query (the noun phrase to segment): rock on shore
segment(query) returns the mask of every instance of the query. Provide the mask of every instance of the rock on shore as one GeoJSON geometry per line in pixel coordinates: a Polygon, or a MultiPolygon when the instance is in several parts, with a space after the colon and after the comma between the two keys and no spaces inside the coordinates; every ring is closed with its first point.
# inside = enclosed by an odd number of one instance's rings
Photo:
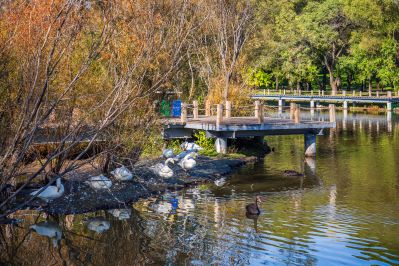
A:
{"type": "MultiPolygon", "coordinates": [[[[127,204],[134,202],[142,198],[146,198],[155,194],[161,193],[167,190],[175,190],[201,183],[211,182],[223,176],[230,174],[236,168],[245,164],[249,160],[235,159],[213,159],[200,156],[197,161],[197,166],[186,173],[177,165],[172,166],[175,174],[173,178],[167,179],[160,178],[151,171],[150,166],[161,160],[150,161],[131,169],[134,175],[133,181],[117,181],[113,180],[113,184],[110,189],[98,190],[94,190],[82,181],[64,181],[65,193],[62,197],[55,200],[44,206],[44,210],[53,214],[72,214],[89,212],[104,209],[120,208],[127,204]]],[[[37,198],[30,207],[34,207],[43,204],[37,198]]]]}

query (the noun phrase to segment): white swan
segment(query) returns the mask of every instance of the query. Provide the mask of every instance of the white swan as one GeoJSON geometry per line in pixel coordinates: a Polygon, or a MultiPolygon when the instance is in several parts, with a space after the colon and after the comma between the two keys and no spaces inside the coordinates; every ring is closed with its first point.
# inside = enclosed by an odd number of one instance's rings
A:
{"type": "Polygon", "coordinates": [[[125,220],[130,218],[132,210],[130,209],[112,209],[107,211],[109,213],[120,220],[125,220]]]}
{"type": "Polygon", "coordinates": [[[38,234],[42,236],[48,237],[52,242],[53,246],[56,247],[58,246],[58,242],[61,240],[62,236],[62,231],[58,224],[57,224],[53,222],[40,222],[38,223],[30,226],[29,228],[33,230],[38,234]]]}
{"type": "Polygon", "coordinates": [[[226,178],[224,177],[221,178],[214,181],[214,184],[219,187],[224,186],[226,183],[226,178]]]}
{"type": "Polygon", "coordinates": [[[94,231],[98,233],[102,233],[110,229],[110,223],[105,218],[101,217],[93,217],[95,218],[91,218],[86,221],[87,223],[87,228],[92,231],[94,231]]]}
{"type": "Polygon", "coordinates": [[[179,164],[185,171],[193,169],[196,165],[196,160],[193,158],[196,158],[196,153],[192,152],[188,154],[179,162],[179,164]]]}
{"type": "Polygon", "coordinates": [[[204,150],[203,149],[203,148],[197,144],[193,142],[188,142],[187,141],[183,142],[180,146],[183,150],[194,151],[204,150]]]}
{"type": "Polygon", "coordinates": [[[159,202],[150,204],[149,208],[155,212],[159,214],[167,214],[171,212],[172,210],[172,204],[168,202],[163,201],[159,202]]]}
{"type": "Polygon", "coordinates": [[[114,178],[118,180],[125,181],[132,180],[133,176],[133,174],[124,166],[117,168],[113,171],[111,171],[112,176],[114,176],[114,178]]]}
{"type": "Polygon", "coordinates": [[[41,190],[39,189],[34,191],[29,194],[32,196],[36,196],[47,202],[55,199],[61,197],[64,193],[64,187],[61,182],[61,178],[59,176],[56,180],[56,186],[49,186],[41,192],[39,193],[41,194],[36,194],[41,190]]]}
{"type": "Polygon", "coordinates": [[[98,175],[100,176],[94,176],[87,180],[86,183],[87,184],[94,189],[107,189],[111,188],[112,184],[112,181],[108,178],[103,175],[98,175]]]}
{"type": "Polygon", "coordinates": [[[174,153],[172,149],[164,149],[162,155],[164,157],[168,159],[169,158],[170,158],[174,157],[174,153]]]}
{"type": "Polygon", "coordinates": [[[159,175],[161,177],[165,178],[169,178],[173,176],[173,171],[168,165],[168,163],[174,163],[174,161],[172,158],[168,158],[165,162],[164,164],[160,163],[159,163],[152,167],[153,170],[155,174],[159,175]]]}

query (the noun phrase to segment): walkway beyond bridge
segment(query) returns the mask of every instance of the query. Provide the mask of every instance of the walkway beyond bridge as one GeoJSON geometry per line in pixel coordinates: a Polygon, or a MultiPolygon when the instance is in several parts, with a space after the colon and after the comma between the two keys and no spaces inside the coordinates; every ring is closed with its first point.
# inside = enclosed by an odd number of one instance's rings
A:
{"type": "Polygon", "coordinates": [[[296,90],[292,91],[288,90],[279,90],[277,91],[265,90],[263,94],[256,94],[252,95],[252,99],[261,100],[274,100],[278,101],[280,107],[284,106],[285,101],[297,101],[310,102],[310,107],[318,106],[320,102],[342,103],[344,109],[348,109],[348,103],[362,103],[381,104],[385,104],[388,111],[392,111],[392,104],[399,103],[399,93],[397,92],[396,96],[393,96],[391,91],[386,91],[382,92],[380,91],[370,92],[354,91],[350,92],[342,91],[334,95],[328,94],[324,91],[319,91],[315,93],[313,91],[309,92],[304,92],[300,90],[296,90]]]}

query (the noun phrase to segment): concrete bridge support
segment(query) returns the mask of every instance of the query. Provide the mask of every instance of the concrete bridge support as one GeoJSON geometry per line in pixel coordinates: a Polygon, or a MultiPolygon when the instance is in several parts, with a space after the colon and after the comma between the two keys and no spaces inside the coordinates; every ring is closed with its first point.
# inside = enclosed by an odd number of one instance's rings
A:
{"type": "Polygon", "coordinates": [[[306,133],[308,134],[304,134],[305,155],[307,157],[315,157],[316,155],[316,135],[312,133],[306,133]]]}
{"type": "Polygon", "coordinates": [[[345,101],[343,103],[343,109],[346,110],[348,109],[348,103],[349,102],[345,101]]]}
{"type": "Polygon", "coordinates": [[[390,112],[392,111],[392,104],[393,103],[389,102],[387,104],[387,111],[390,112]]]}
{"type": "Polygon", "coordinates": [[[216,150],[218,153],[225,154],[227,153],[227,138],[223,137],[219,137],[221,138],[216,138],[215,145],[216,150]]]}

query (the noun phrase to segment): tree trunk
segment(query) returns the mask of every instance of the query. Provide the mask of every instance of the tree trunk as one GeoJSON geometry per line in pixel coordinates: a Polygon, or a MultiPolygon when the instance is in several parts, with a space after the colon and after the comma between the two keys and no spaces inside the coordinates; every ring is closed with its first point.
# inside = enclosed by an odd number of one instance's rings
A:
{"type": "Polygon", "coordinates": [[[223,96],[224,103],[225,102],[228,100],[229,84],[231,76],[231,75],[229,72],[226,76],[225,85],[223,96]]]}
{"type": "Polygon", "coordinates": [[[322,90],[326,90],[327,78],[326,74],[327,75],[326,67],[323,67],[322,70],[323,70],[322,85],[322,90]]]}
{"type": "Polygon", "coordinates": [[[347,77],[347,91],[350,91],[351,89],[351,83],[352,79],[350,74],[348,74],[347,77]]]}
{"type": "Polygon", "coordinates": [[[372,82],[371,78],[369,78],[368,83],[368,88],[370,94],[372,91],[372,82]]]}
{"type": "Polygon", "coordinates": [[[330,78],[329,77],[330,81],[330,84],[332,92],[332,95],[336,95],[337,91],[337,84],[335,78],[334,80],[333,72],[329,70],[330,78]]]}
{"type": "Polygon", "coordinates": [[[275,86],[277,92],[279,88],[279,80],[277,76],[276,75],[275,82],[275,86]]]}

